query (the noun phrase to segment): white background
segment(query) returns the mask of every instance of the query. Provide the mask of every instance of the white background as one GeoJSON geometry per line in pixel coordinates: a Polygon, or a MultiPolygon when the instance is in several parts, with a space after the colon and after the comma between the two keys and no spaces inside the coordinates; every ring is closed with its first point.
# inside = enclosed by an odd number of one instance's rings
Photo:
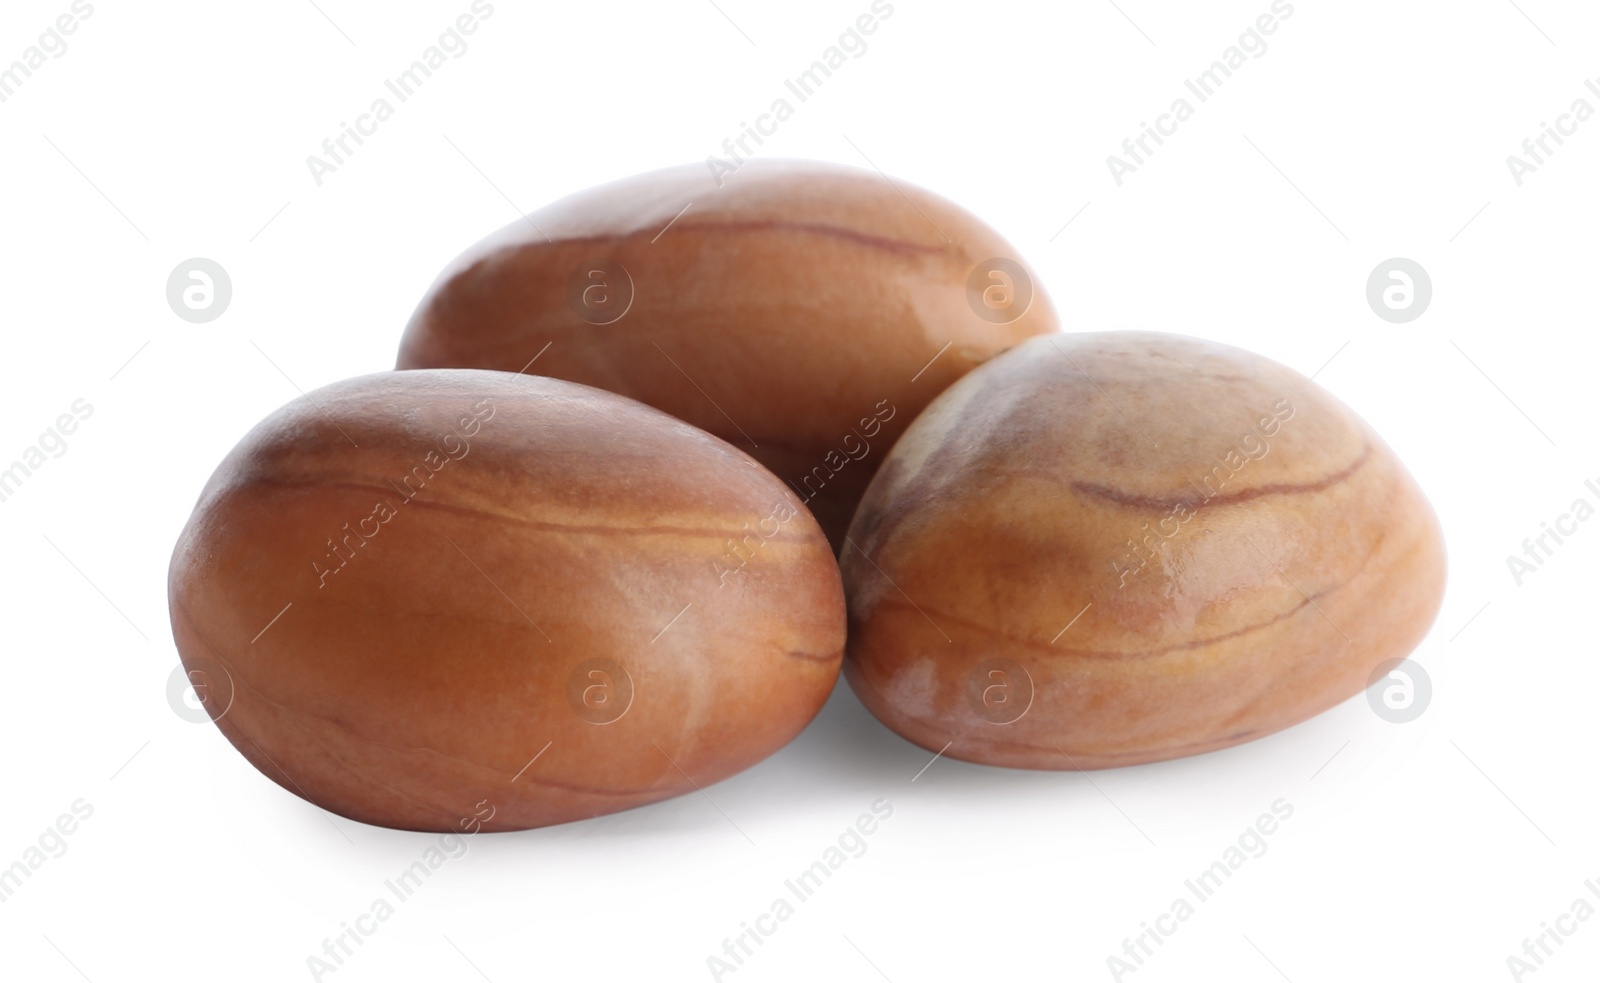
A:
{"type": "MultiPolygon", "coordinates": [[[[934,4],[895,0],[893,15],[760,152],[877,167],[961,202],[1001,230],[1034,263],[1070,331],[1151,327],[1249,347],[1316,377],[1382,432],[1430,495],[1448,536],[1450,584],[1437,625],[1414,655],[1433,678],[1433,703],[1416,723],[1388,724],[1361,697],[1275,737],[1200,758],[1086,775],[979,768],[931,756],[875,723],[843,688],[812,727],[774,758],[697,796],[556,829],[477,837],[327,980],[710,980],[707,962],[878,798],[893,803],[893,818],[733,975],[732,980],[1112,979],[1107,962],[1278,798],[1294,816],[1128,980],[1507,980],[1507,959],[1600,879],[1594,792],[1597,668],[1594,585],[1600,522],[1588,522],[1518,587],[1505,561],[1600,478],[1594,425],[1597,118],[1517,186],[1505,159],[1568,107],[1600,73],[1600,11],[1574,1],[1296,2],[1271,42],[1119,188],[1105,163],[1269,7],[1269,0],[934,4]],[[1367,274],[1394,255],[1418,260],[1433,276],[1432,307],[1409,325],[1383,322],[1365,304],[1367,274]]],[[[391,366],[401,327],[438,268],[470,243],[525,211],[601,181],[714,154],[869,7],[867,0],[819,0],[778,10],[752,0],[525,5],[499,0],[461,58],[449,62],[320,188],[305,163],[468,7],[468,2],[105,3],[0,109],[0,466],[20,456],[79,397],[94,414],[1,508],[0,866],[10,865],[78,798],[95,811],[0,909],[2,975],[15,980],[290,980],[436,838],[363,826],[321,812],[258,775],[209,724],[184,723],[164,697],[175,662],[164,593],[169,550],[210,470],[255,421],[309,388],[391,366]],[[212,324],[186,324],[166,306],[168,273],[195,255],[219,261],[233,278],[232,306],[212,324]]],[[[10,0],[0,10],[0,66],[20,55],[69,3],[10,0]]],[[[1600,968],[1600,916],[1525,979],[1590,980],[1600,968]]]]}

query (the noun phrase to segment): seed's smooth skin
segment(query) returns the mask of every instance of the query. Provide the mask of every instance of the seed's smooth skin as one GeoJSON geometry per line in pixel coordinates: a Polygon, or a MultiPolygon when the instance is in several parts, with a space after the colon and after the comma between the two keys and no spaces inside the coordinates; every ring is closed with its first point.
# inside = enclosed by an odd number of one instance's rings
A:
{"type": "Polygon", "coordinates": [[[207,707],[228,739],[261,771],[288,790],[345,817],[402,829],[469,832],[537,827],[605,814],[693,791],[753,765],[790,741],[820,709],[837,677],[846,627],[838,569],[820,529],[784,484],[725,442],[631,400],[567,382],[473,369],[371,375],[323,388],[273,414],[244,438],[213,475],[174,551],[169,586],[173,631],[185,665],[207,682],[207,707]]]}
{"type": "Polygon", "coordinates": [[[1169,759],[1235,745],[1290,726],[1359,693],[1378,664],[1408,654],[1425,635],[1441,604],[1445,575],[1443,540],[1433,511],[1392,450],[1351,410],[1300,374],[1246,351],[1177,335],[1122,331],[1033,339],[968,374],[927,408],[896,445],[863,499],[841,559],[851,617],[845,676],[866,706],[892,729],[924,747],[974,762],[1035,769],[1096,769],[1169,759]]]}
{"type": "Polygon", "coordinates": [[[1026,338],[1059,329],[1043,287],[1011,245],[975,216],[939,196],[871,171],[806,161],[752,159],[717,182],[703,163],[636,176],[574,194],[505,227],[450,263],[418,306],[400,345],[397,369],[461,366],[541,373],[627,395],[700,427],[745,450],[792,486],[838,547],[863,490],[895,439],[929,401],[972,367],[1026,338]],[[999,311],[982,318],[968,294],[974,271],[996,257],[1023,267],[1023,285],[979,274],[976,280],[999,311]]]}

